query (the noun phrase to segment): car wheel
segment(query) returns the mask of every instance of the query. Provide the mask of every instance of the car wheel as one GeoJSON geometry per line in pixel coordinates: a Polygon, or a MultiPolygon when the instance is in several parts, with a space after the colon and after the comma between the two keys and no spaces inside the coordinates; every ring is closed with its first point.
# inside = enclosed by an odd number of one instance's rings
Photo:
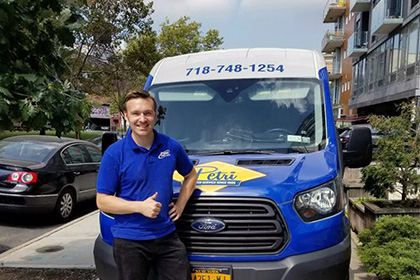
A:
{"type": "Polygon", "coordinates": [[[75,197],[73,193],[70,189],[65,189],[59,196],[55,209],[55,214],[56,218],[60,221],[66,221],[70,219],[74,211],[75,205],[75,197]]]}

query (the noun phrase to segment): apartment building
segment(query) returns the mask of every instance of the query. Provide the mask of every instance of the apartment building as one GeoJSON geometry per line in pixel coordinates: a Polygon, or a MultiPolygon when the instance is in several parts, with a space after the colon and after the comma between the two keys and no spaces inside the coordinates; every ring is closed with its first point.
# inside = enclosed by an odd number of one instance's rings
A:
{"type": "Polygon", "coordinates": [[[333,103],[334,113],[336,120],[348,120],[357,114],[350,111],[349,107],[349,100],[351,96],[352,72],[352,58],[348,57],[347,53],[348,45],[348,38],[352,35],[354,24],[352,14],[350,11],[348,1],[344,0],[328,0],[324,9],[323,18],[323,23],[329,23],[332,27],[325,34],[321,44],[321,49],[325,57],[329,74],[331,98],[333,103]]]}
{"type": "Polygon", "coordinates": [[[327,31],[322,41],[322,50],[329,66],[331,96],[336,110],[336,117],[338,125],[353,122],[365,122],[368,115],[373,114],[396,115],[396,105],[409,99],[413,99],[420,107],[420,38],[419,34],[420,18],[420,5],[419,0],[328,0],[324,10],[323,23],[332,23],[334,27],[327,31]]]}
{"type": "Polygon", "coordinates": [[[357,110],[358,116],[366,116],[370,114],[377,114],[392,115],[396,114],[396,105],[408,99],[412,99],[420,106],[419,98],[420,94],[419,31],[420,7],[419,0],[350,0],[350,10],[354,15],[354,31],[348,41],[348,48],[347,53],[349,57],[353,57],[353,74],[352,93],[349,102],[349,107],[357,110]]]}

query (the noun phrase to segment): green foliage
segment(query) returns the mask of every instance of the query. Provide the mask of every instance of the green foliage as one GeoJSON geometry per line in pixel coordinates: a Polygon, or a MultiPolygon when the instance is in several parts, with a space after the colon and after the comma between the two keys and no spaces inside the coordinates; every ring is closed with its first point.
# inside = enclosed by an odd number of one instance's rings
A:
{"type": "Polygon", "coordinates": [[[147,77],[150,71],[154,64],[162,58],[161,54],[158,52],[157,45],[157,37],[156,33],[152,32],[145,32],[129,40],[126,47],[124,51],[124,61],[127,66],[133,71],[147,77]]]}
{"type": "Polygon", "coordinates": [[[72,90],[70,84],[64,82],[59,78],[66,70],[65,56],[69,53],[67,48],[72,46],[74,42],[73,31],[80,26],[80,17],[77,7],[64,1],[54,0],[45,1],[41,0],[11,0],[0,2],[0,120],[0,130],[13,128],[14,122],[21,122],[29,129],[39,129],[50,123],[56,130],[57,135],[74,129],[78,129],[78,125],[88,116],[85,109],[76,112],[75,108],[87,108],[86,99],[82,93],[72,90]]]}
{"type": "Polygon", "coordinates": [[[371,272],[375,273],[385,280],[392,279],[392,280],[403,279],[410,280],[415,279],[420,280],[420,249],[420,220],[409,216],[402,216],[394,217],[386,216],[380,218],[374,225],[373,230],[365,230],[358,236],[362,244],[358,248],[358,253],[362,262],[367,268],[371,272]]]}
{"type": "Polygon", "coordinates": [[[146,33],[151,32],[151,28],[152,20],[150,16],[153,12],[152,6],[152,2],[147,3],[141,0],[122,0],[118,1],[100,0],[90,1],[90,5],[80,5],[85,22],[82,29],[77,33],[76,48],[68,58],[67,63],[71,66],[69,72],[65,75],[76,87],[90,94],[101,96],[107,96],[110,103],[112,111],[122,112],[122,101],[125,94],[130,90],[139,88],[141,80],[137,74],[132,72],[128,67],[127,60],[124,60],[122,53],[123,43],[139,33],[146,33]]]}
{"type": "Polygon", "coordinates": [[[201,23],[193,21],[188,17],[184,16],[177,21],[171,24],[167,18],[161,25],[161,31],[158,37],[159,51],[163,57],[172,56],[208,50],[218,49],[223,42],[223,38],[220,38],[217,30],[212,29],[207,32],[205,36],[202,36],[200,31],[201,23]]]}
{"type": "Polygon", "coordinates": [[[420,108],[416,107],[411,103],[404,103],[400,108],[400,115],[391,117],[379,116],[371,116],[369,120],[372,126],[383,132],[384,136],[378,139],[378,147],[375,157],[375,163],[362,169],[362,180],[364,183],[364,189],[368,191],[376,197],[385,197],[386,192],[392,192],[399,191],[402,195],[402,200],[406,199],[408,195],[414,195],[418,193],[420,185],[420,176],[415,169],[420,168],[420,129],[417,127],[420,121],[420,108]],[[400,186],[400,189],[395,187],[400,186]]]}
{"type": "Polygon", "coordinates": [[[124,52],[124,60],[126,65],[135,73],[145,76],[147,76],[154,64],[164,57],[218,49],[223,43],[223,38],[219,36],[219,31],[212,29],[208,30],[203,37],[201,30],[201,23],[193,21],[188,17],[184,16],[174,23],[170,23],[168,19],[161,25],[161,29],[159,34],[149,31],[140,33],[139,35],[130,39],[124,52]]]}
{"type": "Polygon", "coordinates": [[[125,70],[123,66],[121,54],[122,50],[122,43],[126,41],[138,33],[150,31],[151,29],[152,20],[150,16],[153,11],[151,2],[147,4],[141,0],[122,0],[118,1],[100,0],[95,0],[89,5],[81,5],[81,8],[85,23],[77,35],[76,48],[67,61],[71,66],[70,71],[67,75],[68,79],[80,89],[91,94],[109,94],[116,91],[120,91],[128,81],[123,79],[122,74],[125,70]]]}

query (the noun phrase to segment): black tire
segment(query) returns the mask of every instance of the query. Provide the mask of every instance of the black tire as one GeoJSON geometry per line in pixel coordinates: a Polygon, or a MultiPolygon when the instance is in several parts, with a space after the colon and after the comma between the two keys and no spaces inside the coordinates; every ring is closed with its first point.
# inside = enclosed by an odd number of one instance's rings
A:
{"type": "Polygon", "coordinates": [[[65,189],[59,196],[56,205],[54,212],[55,217],[61,222],[65,222],[69,220],[70,220],[74,211],[76,202],[74,193],[69,189],[65,189]]]}

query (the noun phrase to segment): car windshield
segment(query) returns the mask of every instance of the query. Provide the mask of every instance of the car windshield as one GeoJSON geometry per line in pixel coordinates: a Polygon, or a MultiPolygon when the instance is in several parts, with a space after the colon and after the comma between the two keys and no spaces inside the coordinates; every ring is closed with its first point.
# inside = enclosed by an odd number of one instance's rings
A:
{"type": "Polygon", "coordinates": [[[315,79],[235,79],[165,84],[152,86],[150,90],[159,105],[159,115],[156,127],[157,130],[178,140],[190,154],[201,154],[262,153],[306,153],[320,150],[324,147],[326,137],[324,115],[324,104],[322,94],[322,87],[319,81],[315,79]]]}
{"type": "Polygon", "coordinates": [[[2,140],[0,143],[0,158],[6,159],[19,160],[37,162],[42,163],[50,153],[52,151],[57,148],[51,143],[47,143],[32,141],[17,142],[15,141],[2,140]]]}

